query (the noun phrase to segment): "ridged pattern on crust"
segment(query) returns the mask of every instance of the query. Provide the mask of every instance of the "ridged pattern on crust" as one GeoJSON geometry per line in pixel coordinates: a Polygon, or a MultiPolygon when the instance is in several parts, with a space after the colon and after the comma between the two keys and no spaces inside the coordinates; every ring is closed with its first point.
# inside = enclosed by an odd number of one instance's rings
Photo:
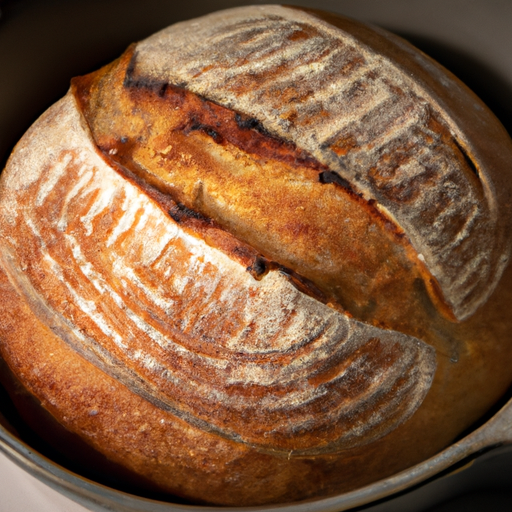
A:
{"type": "Polygon", "coordinates": [[[71,95],[52,108],[29,132],[18,147],[3,176],[1,195],[1,253],[3,266],[13,286],[25,297],[33,312],[74,349],[140,395],[194,425],[261,450],[301,455],[320,453],[362,444],[377,439],[407,419],[420,405],[431,384],[435,368],[435,350],[417,339],[395,332],[382,330],[356,321],[299,292],[284,276],[274,270],[257,282],[244,267],[185,231],[142,191],[107,165],[94,146],[71,95]]]}
{"type": "Polygon", "coordinates": [[[263,6],[234,9],[172,26],[137,45],[131,78],[157,80],[182,86],[209,99],[257,118],[267,130],[295,143],[347,180],[368,198],[377,200],[381,208],[397,220],[440,285],[457,318],[465,319],[485,302],[501,275],[509,255],[494,248],[495,219],[476,171],[443,120],[444,115],[410,79],[388,60],[374,53],[350,35],[302,11],[276,6],[263,6]]]}

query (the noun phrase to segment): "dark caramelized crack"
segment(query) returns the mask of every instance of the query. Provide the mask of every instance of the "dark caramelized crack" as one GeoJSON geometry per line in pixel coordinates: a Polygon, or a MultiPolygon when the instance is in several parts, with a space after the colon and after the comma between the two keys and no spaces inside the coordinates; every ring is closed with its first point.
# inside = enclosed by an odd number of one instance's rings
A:
{"type": "Polygon", "coordinates": [[[240,240],[226,230],[213,220],[179,202],[174,201],[170,195],[163,193],[129,170],[123,167],[102,152],[102,156],[108,163],[128,180],[143,190],[146,195],[156,201],[172,219],[188,232],[202,239],[210,246],[221,251],[245,267],[254,279],[260,280],[271,271],[279,271],[286,276],[290,283],[301,292],[325,304],[332,304],[333,300],[324,293],[310,280],[288,268],[263,256],[248,244],[240,240]]]}
{"type": "Polygon", "coordinates": [[[201,131],[212,138],[215,142],[221,144],[223,141],[223,137],[211,126],[196,122],[189,127],[185,130],[184,130],[187,134],[193,131],[201,131]]]}
{"type": "Polygon", "coordinates": [[[173,205],[168,211],[169,215],[179,224],[180,224],[186,219],[192,218],[205,221],[211,224],[211,220],[207,218],[198,212],[188,208],[183,204],[178,202],[173,205]]]}
{"type": "MultiPolygon", "coordinates": [[[[258,120],[220,105],[185,89],[182,84],[170,84],[145,77],[134,76],[134,70],[137,54],[133,53],[127,68],[123,86],[134,95],[144,92],[148,92],[164,99],[165,103],[172,108],[180,108],[183,112],[187,112],[187,121],[177,128],[187,134],[196,131],[201,131],[211,137],[216,143],[221,144],[228,142],[241,150],[264,159],[273,159],[293,165],[298,165],[319,171],[328,169],[306,151],[299,148],[293,143],[278,137],[268,132],[258,120]]],[[[81,89],[79,81],[74,83],[81,89]]]]}
{"type": "MultiPolygon", "coordinates": [[[[332,305],[332,299],[331,299],[311,281],[302,276],[290,269],[283,266],[279,266],[279,271],[286,276],[290,283],[299,291],[325,304],[332,305]]],[[[340,307],[335,309],[341,309],[340,307]]]]}
{"type": "Polygon", "coordinates": [[[240,129],[254,129],[263,134],[268,136],[268,131],[264,128],[260,121],[252,117],[246,116],[241,115],[243,114],[235,113],[235,120],[240,129]]]}
{"type": "Polygon", "coordinates": [[[347,180],[343,178],[337,173],[333,171],[324,171],[319,174],[319,179],[320,183],[326,184],[330,183],[334,183],[352,192],[353,192],[352,186],[347,180]]]}
{"type": "Polygon", "coordinates": [[[266,259],[262,257],[259,257],[255,259],[253,264],[246,268],[246,269],[255,279],[260,280],[263,276],[267,274],[271,268],[272,262],[270,262],[266,259]]]}

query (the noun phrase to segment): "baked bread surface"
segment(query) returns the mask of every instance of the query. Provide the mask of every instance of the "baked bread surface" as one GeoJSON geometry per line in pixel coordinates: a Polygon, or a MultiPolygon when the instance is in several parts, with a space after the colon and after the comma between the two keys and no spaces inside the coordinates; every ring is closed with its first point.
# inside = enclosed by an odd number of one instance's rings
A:
{"type": "MultiPolygon", "coordinates": [[[[504,272],[509,253],[510,188],[498,187],[509,170],[472,140],[458,109],[421,75],[413,81],[393,55],[401,43],[373,33],[367,41],[358,39],[366,29],[340,18],[341,30],[314,13],[276,6],[235,9],[173,26],[128,49],[119,60],[91,75],[74,79],[70,92],[35,123],[15,149],[0,184],[1,353],[18,379],[60,423],[113,461],[152,480],[162,490],[197,501],[241,505],[289,501],[351,489],[410,466],[436,452],[476,420],[506,391],[512,346],[506,314],[511,271],[504,272]]],[[[501,133],[502,155],[512,155],[511,144],[495,120],[490,134],[501,133]]],[[[457,84],[467,104],[483,108],[470,93],[457,84]]],[[[491,123],[491,113],[483,112],[480,126],[491,123]]]]}

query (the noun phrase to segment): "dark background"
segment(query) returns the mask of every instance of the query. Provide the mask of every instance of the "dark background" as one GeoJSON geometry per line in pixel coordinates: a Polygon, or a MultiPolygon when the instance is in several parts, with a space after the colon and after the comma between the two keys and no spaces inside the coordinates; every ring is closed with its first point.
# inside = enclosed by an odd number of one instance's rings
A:
{"type": "MultiPolygon", "coordinates": [[[[132,42],[139,40],[172,23],[220,9],[247,4],[265,4],[269,1],[186,0],[0,0],[0,169],[14,145],[35,118],[67,91],[70,77],[87,73],[114,59],[132,42]]],[[[330,10],[383,27],[407,39],[446,67],[461,79],[483,99],[504,125],[512,134],[512,0],[295,0],[287,3],[330,10]]],[[[446,512],[512,511],[512,451],[502,449],[483,455],[468,469],[432,482],[394,500],[368,508],[373,512],[426,511],[446,512]]]]}

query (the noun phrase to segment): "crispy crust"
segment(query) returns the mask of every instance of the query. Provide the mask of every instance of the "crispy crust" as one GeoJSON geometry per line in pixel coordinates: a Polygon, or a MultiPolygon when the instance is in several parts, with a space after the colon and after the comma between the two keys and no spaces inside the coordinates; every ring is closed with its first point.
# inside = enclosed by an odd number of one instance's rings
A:
{"type": "MultiPolygon", "coordinates": [[[[347,490],[389,475],[433,454],[476,420],[507,389],[512,358],[512,329],[507,309],[512,297],[510,268],[493,296],[494,283],[466,303],[452,293],[443,256],[419,257],[418,244],[429,244],[428,223],[408,225],[418,200],[438,191],[438,178],[454,192],[445,206],[467,228],[462,237],[459,223],[450,234],[428,204],[420,212],[432,214],[446,239],[460,238],[453,269],[468,263],[469,249],[489,240],[481,252],[496,282],[510,243],[501,241],[499,214],[506,191],[494,196],[489,172],[471,167],[444,111],[435,103],[418,119],[427,98],[384,61],[361,90],[397,79],[396,98],[373,111],[373,141],[364,139],[370,117],[361,116],[357,129],[315,149],[291,130],[279,132],[267,108],[275,100],[270,94],[254,118],[242,97],[255,89],[234,88],[236,101],[203,96],[201,75],[218,72],[208,66],[192,77],[193,58],[174,71],[191,78],[186,87],[161,76],[168,44],[166,31],[129,50],[121,59],[92,75],[75,80],[71,92],[47,112],[19,142],[0,183],[0,351],[14,374],[56,420],[112,461],[151,480],[158,488],[195,501],[234,505],[250,505],[288,501],[347,490]],[[435,168],[436,179],[421,181],[412,169],[398,186],[378,186],[416,157],[437,150],[446,165],[435,168]],[[392,152],[374,149],[377,139],[400,117],[412,131],[392,152]],[[344,174],[326,155],[333,153],[356,168],[363,151],[382,156],[365,176],[344,174]],[[471,220],[450,209],[465,190],[478,211],[471,220]],[[391,213],[386,193],[402,206],[391,213]]],[[[270,33],[280,41],[275,25],[289,35],[283,51],[326,38],[339,51],[350,37],[298,11],[271,6],[266,31],[259,31],[263,10],[250,8],[207,18],[201,34],[212,38],[210,48],[221,48],[226,37],[244,38],[237,84],[251,66],[246,50],[270,33]]],[[[362,65],[376,62],[372,47],[351,47],[347,61],[319,80],[319,92],[337,73],[344,79],[362,65]]],[[[261,75],[262,89],[297,72],[278,65],[280,77],[261,75]]],[[[182,34],[193,54],[195,37],[183,23],[169,32],[182,34]]],[[[292,96],[282,108],[295,108],[292,96]]],[[[294,121],[301,127],[300,108],[294,121]]]]}
{"type": "MultiPolygon", "coordinates": [[[[95,142],[109,162],[129,171],[147,185],[170,197],[198,216],[211,221],[254,249],[273,265],[280,265],[309,280],[326,295],[328,302],[349,312],[358,319],[418,336],[420,331],[409,330],[411,316],[424,324],[422,304],[430,300],[416,282],[423,280],[431,290],[438,290],[435,280],[417,256],[407,237],[394,221],[380,211],[374,201],[368,201],[356,193],[337,175],[294,145],[268,134],[253,120],[182,89],[157,82],[134,82],[129,75],[134,56],[132,48],[116,63],[88,76],[73,80],[73,90],[92,132],[95,142]]],[[[434,301],[442,313],[446,313],[441,294],[433,293],[434,301]]]]}
{"type": "MultiPolygon", "coordinates": [[[[0,255],[2,266],[11,284],[42,323],[49,325],[72,349],[145,399],[198,428],[260,450],[288,456],[332,452],[375,440],[406,420],[420,404],[429,388],[435,369],[435,352],[423,342],[397,332],[388,332],[356,321],[299,292],[280,271],[272,270],[257,281],[245,268],[185,231],[144,193],[102,162],[83,128],[71,95],[50,110],[42,124],[54,157],[49,161],[40,153],[39,174],[22,190],[12,189],[9,173],[4,181],[5,190],[23,209],[8,230],[4,226],[0,255]],[[73,132],[78,141],[58,146],[62,130],[73,132]]],[[[26,150],[34,149],[29,138],[26,150]]]]}
{"type": "Polygon", "coordinates": [[[419,54],[410,57],[411,49],[402,42],[364,28],[360,24],[331,16],[328,22],[307,12],[279,6],[262,6],[235,9],[206,16],[200,25],[191,26],[195,21],[181,23],[163,30],[137,45],[135,59],[130,71],[132,80],[176,84],[211,100],[255,118],[271,133],[295,144],[335,172],[366,198],[377,202],[381,211],[396,221],[439,284],[443,296],[456,318],[465,319],[488,299],[509,259],[510,193],[496,190],[492,181],[500,181],[503,168],[509,167],[512,146],[505,132],[482,104],[453,78],[419,54]],[[481,131],[488,131],[500,141],[499,158],[481,142],[481,131]],[[456,92],[449,92],[427,76],[433,69],[440,83],[447,83],[456,92]],[[469,128],[463,132],[457,124],[459,120],[469,128]]]}

